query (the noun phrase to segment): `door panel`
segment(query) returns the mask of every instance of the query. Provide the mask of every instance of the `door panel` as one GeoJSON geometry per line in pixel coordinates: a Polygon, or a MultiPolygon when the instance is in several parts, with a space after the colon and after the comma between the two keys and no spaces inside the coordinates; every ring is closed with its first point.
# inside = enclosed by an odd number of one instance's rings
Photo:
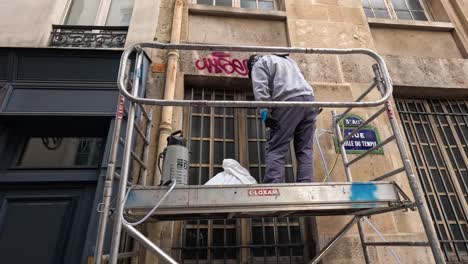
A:
{"type": "Polygon", "coordinates": [[[33,263],[37,264],[64,263],[80,263],[93,197],[94,184],[82,183],[72,183],[70,184],[42,184],[31,186],[12,184],[0,187],[0,262],[15,264],[33,263]]]}

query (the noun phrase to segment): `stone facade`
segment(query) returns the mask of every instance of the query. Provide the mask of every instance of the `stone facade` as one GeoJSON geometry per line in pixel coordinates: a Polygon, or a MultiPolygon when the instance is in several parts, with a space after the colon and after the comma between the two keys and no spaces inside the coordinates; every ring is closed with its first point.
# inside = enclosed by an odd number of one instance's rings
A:
{"type": "MultiPolygon", "coordinates": [[[[367,18],[359,0],[284,0],[284,10],[261,13],[246,9],[186,4],[181,41],[188,43],[224,44],[235,45],[258,45],[324,48],[369,48],[383,55],[388,65],[395,87],[395,94],[416,96],[424,90],[425,96],[453,94],[468,96],[468,70],[466,54],[466,8],[462,8],[463,1],[451,3],[436,0],[427,2],[433,12],[434,22],[424,22],[367,18]]],[[[323,101],[351,101],[364,91],[372,77],[371,60],[360,56],[293,55],[307,78],[314,87],[317,99],[323,101]]],[[[183,98],[184,88],[192,82],[209,83],[207,77],[222,77],[216,79],[219,85],[246,84],[237,80],[245,77],[240,66],[237,72],[205,65],[203,58],[215,61],[219,55],[196,51],[190,52],[181,52],[176,97],[183,98]]],[[[403,240],[420,241],[426,239],[417,212],[396,212],[372,217],[372,222],[388,240],[403,240]]],[[[401,166],[395,144],[385,148],[386,156],[374,156],[366,159],[367,167],[353,168],[354,180],[367,180],[401,166]]],[[[364,263],[358,232],[355,227],[325,259],[322,263],[364,263]]],[[[314,223],[306,230],[314,230],[312,237],[317,248],[323,247],[347,221],[350,217],[317,217],[314,223]]],[[[429,248],[395,248],[396,252],[404,263],[433,263],[429,248]]],[[[168,21],[160,23],[156,34],[162,34],[159,39],[168,41],[170,13],[172,1],[164,1],[167,16],[160,13],[160,19],[168,21]]],[[[394,261],[386,248],[370,248],[371,263],[388,263],[394,261]]],[[[322,138],[321,142],[327,160],[332,160],[335,152],[331,138],[322,138]]],[[[390,126],[383,117],[372,123],[379,128],[382,139],[390,136],[390,126]]],[[[318,127],[331,128],[330,110],[326,109],[320,117],[318,127]]],[[[175,111],[173,125],[175,129],[183,127],[182,111],[175,111]]],[[[235,59],[241,62],[247,58],[249,54],[229,53],[227,57],[231,62],[235,59]]],[[[337,167],[332,180],[345,181],[343,168],[337,167]]],[[[406,177],[398,175],[394,179],[409,193],[406,177]]],[[[378,236],[364,224],[369,241],[379,241],[378,236]]],[[[317,175],[324,175],[320,161],[315,160],[317,175]]],[[[153,59],[158,63],[164,63],[164,56],[158,55],[153,59]]],[[[369,111],[356,110],[363,117],[369,117],[369,111]]],[[[173,225],[175,234],[179,234],[180,223],[173,225]]],[[[159,78],[160,73],[154,73],[155,79],[159,78]]],[[[163,243],[169,250],[171,244],[163,243]]]]}

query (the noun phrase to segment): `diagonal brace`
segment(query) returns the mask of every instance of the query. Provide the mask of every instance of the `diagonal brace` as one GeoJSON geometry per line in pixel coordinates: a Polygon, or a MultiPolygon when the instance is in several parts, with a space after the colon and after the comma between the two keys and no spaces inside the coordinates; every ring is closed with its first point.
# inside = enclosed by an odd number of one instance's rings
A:
{"type": "Polygon", "coordinates": [[[132,237],[137,240],[148,250],[153,254],[161,259],[163,263],[174,264],[178,264],[178,262],[174,260],[171,256],[167,254],[160,248],[147,238],[141,233],[136,229],[128,224],[122,223],[122,226],[125,231],[132,237]]]}
{"type": "Polygon", "coordinates": [[[354,224],[356,224],[359,219],[358,217],[353,217],[353,219],[344,226],[338,233],[320,252],[314,259],[309,262],[309,264],[316,264],[333,248],[337,241],[339,241],[351,228],[354,224]]]}

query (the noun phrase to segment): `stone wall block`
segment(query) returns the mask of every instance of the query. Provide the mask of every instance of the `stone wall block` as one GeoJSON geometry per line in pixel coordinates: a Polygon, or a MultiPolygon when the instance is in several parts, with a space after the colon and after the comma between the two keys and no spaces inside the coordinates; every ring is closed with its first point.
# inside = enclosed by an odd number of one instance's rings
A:
{"type": "Polygon", "coordinates": [[[340,83],[341,81],[338,65],[335,55],[312,55],[306,54],[308,55],[292,55],[291,57],[296,60],[304,76],[309,82],[316,83],[340,83]]]}
{"type": "Polygon", "coordinates": [[[468,61],[461,59],[448,59],[438,58],[416,57],[407,57],[387,55],[385,57],[394,85],[401,85],[421,87],[459,88],[466,88],[468,81],[468,61]]]}
{"type": "Polygon", "coordinates": [[[372,28],[371,32],[377,48],[380,54],[385,55],[414,56],[438,58],[463,58],[463,57],[451,32],[422,31],[407,29],[377,28],[372,28]]]}
{"type": "Polygon", "coordinates": [[[328,14],[329,22],[338,22],[351,24],[358,25],[367,25],[367,19],[364,13],[361,8],[360,8],[336,6],[334,7],[328,7],[328,14]]]}
{"type": "MultiPolygon", "coordinates": [[[[385,214],[375,215],[369,218],[369,221],[376,227],[378,231],[385,235],[386,234],[395,234],[396,231],[397,233],[397,227],[396,227],[394,218],[393,213],[388,213],[390,214],[385,214]]],[[[374,230],[366,221],[362,221],[362,223],[363,229],[366,235],[366,236],[371,235],[376,235],[375,231],[374,230]]]]}
{"type": "Polygon", "coordinates": [[[371,66],[377,62],[374,59],[368,56],[364,55],[357,54],[355,55],[348,55],[340,56],[341,66],[343,73],[344,79],[346,82],[353,83],[365,84],[369,86],[373,82],[374,74],[371,66]]]}
{"type": "Polygon", "coordinates": [[[404,233],[423,233],[425,232],[421,221],[419,217],[419,213],[415,211],[409,211],[405,212],[401,211],[397,211],[393,213],[395,221],[397,228],[397,232],[404,233]]]}
{"type": "MultiPolygon", "coordinates": [[[[353,218],[350,216],[320,216],[316,218],[316,222],[318,227],[318,235],[320,243],[323,247],[326,243],[321,243],[324,241],[328,241],[328,239],[324,239],[335,235],[353,218]]],[[[348,231],[347,235],[358,235],[358,230],[355,226],[348,231]]]]}
{"type": "MultiPolygon", "coordinates": [[[[346,236],[341,239],[334,247],[324,258],[322,262],[325,264],[359,264],[364,263],[364,258],[360,242],[360,238],[357,236],[346,236]]],[[[323,246],[334,237],[328,236],[320,236],[320,244],[323,246]]],[[[376,260],[376,255],[374,250],[371,250],[370,255],[372,260],[376,260]]],[[[357,229],[358,228],[352,228],[357,229]]]]}
{"type": "Polygon", "coordinates": [[[325,48],[365,48],[371,46],[373,46],[370,33],[367,26],[356,25],[347,23],[325,22],[315,22],[307,20],[295,20],[295,36],[291,35],[291,42],[293,46],[325,48]]]}
{"type": "Polygon", "coordinates": [[[313,3],[325,5],[338,5],[338,0],[313,0],[313,3]]]}
{"type": "Polygon", "coordinates": [[[228,45],[247,45],[270,46],[288,46],[288,41],[285,21],[276,21],[260,19],[224,17],[201,15],[190,15],[188,23],[188,41],[192,43],[227,44],[228,45]]]}
{"type": "Polygon", "coordinates": [[[359,0],[338,0],[338,5],[342,7],[360,8],[362,7],[362,2],[359,0]]]}
{"type": "Polygon", "coordinates": [[[464,88],[468,87],[468,61],[466,60],[452,59],[440,59],[440,64],[445,72],[445,74],[450,81],[450,83],[456,87],[464,87],[464,88]]]}
{"type": "Polygon", "coordinates": [[[159,16],[157,29],[155,33],[155,38],[157,42],[170,42],[171,31],[172,25],[173,10],[173,6],[171,7],[161,7],[159,13],[160,11],[160,16],[159,16]]]}

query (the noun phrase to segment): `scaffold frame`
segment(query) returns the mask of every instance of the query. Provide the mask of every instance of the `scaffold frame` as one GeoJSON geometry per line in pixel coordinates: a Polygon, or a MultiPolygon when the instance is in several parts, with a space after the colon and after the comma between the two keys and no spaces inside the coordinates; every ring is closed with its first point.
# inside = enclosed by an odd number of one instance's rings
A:
{"type": "MultiPolygon", "coordinates": [[[[356,184],[388,184],[395,186],[394,195],[386,200],[386,206],[372,206],[373,200],[358,201],[367,205],[357,210],[341,212],[345,215],[353,215],[352,219],[338,233],[309,263],[318,263],[344,235],[348,231],[356,224],[358,228],[366,264],[370,263],[368,247],[373,246],[430,246],[435,262],[441,264],[445,262],[435,230],[421,191],[417,177],[414,173],[392,105],[390,101],[393,89],[391,79],[385,61],[374,51],[367,49],[337,49],[246,46],[191,44],[139,43],[128,46],[123,52],[118,75],[118,86],[120,94],[115,126],[106,178],[95,253],[95,263],[100,264],[103,258],[103,247],[113,188],[113,179],[119,180],[110,252],[110,263],[115,264],[123,253],[119,254],[122,229],[141,245],[167,263],[178,263],[173,258],[158,247],[133,226],[122,219],[125,212],[130,217],[137,207],[151,209],[150,200],[159,201],[162,213],[171,209],[170,203],[161,203],[172,190],[181,197],[187,194],[186,207],[172,208],[172,215],[182,208],[190,210],[190,200],[195,204],[195,199],[189,199],[188,192],[203,192],[204,187],[179,187],[170,186],[152,187],[146,186],[146,175],[151,126],[146,126],[146,133],[138,127],[142,121],[151,123],[152,115],[146,106],[185,106],[242,108],[297,107],[333,108],[333,123],[334,133],[337,139],[347,182],[343,185],[354,184],[350,167],[375,150],[379,149],[392,142],[396,143],[403,166],[377,177],[369,182],[356,184]],[[143,67],[142,58],[145,49],[217,51],[226,51],[264,53],[326,54],[335,55],[366,55],[377,62],[372,67],[374,77],[371,86],[354,101],[344,102],[325,102],[317,101],[311,102],[245,101],[169,100],[142,97],[139,85],[142,71],[150,70],[143,67]],[[360,220],[367,220],[367,216],[394,211],[404,209],[413,209],[418,211],[428,239],[422,242],[367,242],[360,220]],[[377,145],[350,160],[346,153],[344,143],[361,129],[385,113],[390,124],[392,135],[377,145]],[[345,137],[339,123],[354,108],[370,108],[378,107],[377,111],[345,137]],[[127,190],[132,160],[142,167],[143,178],[138,184],[142,186],[127,190]],[[380,182],[400,173],[406,173],[413,200],[394,183],[380,182]],[[142,159],[135,154],[136,144],[133,139],[134,134],[140,136],[144,142],[142,159]],[[119,174],[115,172],[119,144],[123,145],[122,165],[119,174]],[[374,101],[361,101],[373,90],[378,90],[381,97],[374,101]],[[130,74],[130,56],[136,55],[133,82],[130,74]],[[122,120],[126,118],[126,133],[121,137],[122,120]],[[135,199],[144,192],[151,198],[135,199]],[[129,196],[131,201],[126,207],[125,202],[129,196]],[[344,109],[342,113],[337,113],[336,109],[344,109]]],[[[305,206],[287,209],[288,203],[278,204],[284,214],[293,211],[297,214],[314,215],[314,208],[305,206]]],[[[335,183],[307,184],[302,187],[310,189],[309,193],[334,184],[335,183]]],[[[287,188],[301,188],[299,184],[279,184],[273,188],[288,193],[287,188]]],[[[303,205],[309,200],[312,206],[316,201],[305,194],[296,199],[302,199],[303,205]]],[[[229,211],[236,213],[235,209],[228,204],[224,212],[229,217],[235,217],[229,211]]],[[[204,215],[210,215],[210,206],[204,205],[204,215]]],[[[149,216],[158,216],[154,207],[149,216]]],[[[210,186],[212,193],[217,186],[210,186]]],[[[245,206],[256,206],[249,203],[245,206]]],[[[342,205],[348,201],[342,200],[342,205]]],[[[243,187],[239,189],[256,187],[243,187]]]]}

